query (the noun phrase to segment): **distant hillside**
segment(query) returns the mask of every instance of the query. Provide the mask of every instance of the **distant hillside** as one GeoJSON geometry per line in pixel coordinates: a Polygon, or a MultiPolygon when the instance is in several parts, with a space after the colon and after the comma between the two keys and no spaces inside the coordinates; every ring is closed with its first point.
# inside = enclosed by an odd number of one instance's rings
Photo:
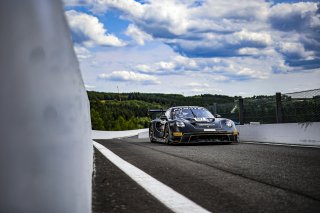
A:
{"type": "Polygon", "coordinates": [[[240,97],[233,97],[221,95],[214,95],[208,94],[192,96],[185,96],[178,94],[172,94],[150,93],[121,93],[120,95],[117,93],[108,93],[100,92],[88,91],[89,101],[100,100],[119,100],[123,101],[132,100],[139,100],[151,103],[155,103],[170,107],[176,105],[209,105],[215,103],[228,103],[232,102],[240,97]]]}

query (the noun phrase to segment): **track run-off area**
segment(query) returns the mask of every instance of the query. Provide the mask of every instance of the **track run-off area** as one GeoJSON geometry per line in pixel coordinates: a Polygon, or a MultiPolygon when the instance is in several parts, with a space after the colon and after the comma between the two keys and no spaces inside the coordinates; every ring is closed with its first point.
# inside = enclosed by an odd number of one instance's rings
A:
{"type": "Polygon", "coordinates": [[[95,168],[93,179],[93,212],[242,212],[320,212],[320,149],[315,147],[277,146],[270,144],[243,143],[230,145],[222,144],[176,145],[168,145],[157,143],[151,143],[146,139],[139,139],[135,137],[105,140],[95,140],[94,164],[95,168]],[[109,153],[103,153],[103,150],[109,153]]]}

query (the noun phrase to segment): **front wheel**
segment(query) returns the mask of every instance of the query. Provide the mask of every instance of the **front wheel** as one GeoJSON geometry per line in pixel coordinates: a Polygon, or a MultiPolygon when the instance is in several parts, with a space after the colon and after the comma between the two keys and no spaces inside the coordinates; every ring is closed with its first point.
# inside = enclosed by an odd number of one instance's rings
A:
{"type": "Polygon", "coordinates": [[[152,125],[150,125],[149,130],[149,138],[151,143],[154,143],[155,141],[154,137],[154,133],[152,125]]]}
{"type": "Polygon", "coordinates": [[[168,124],[167,126],[166,124],[165,128],[165,132],[164,137],[166,145],[167,144],[171,144],[171,132],[168,124]]]}
{"type": "Polygon", "coordinates": [[[239,144],[240,142],[238,134],[237,136],[234,136],[234,140],[235,144],[239,144]]]}

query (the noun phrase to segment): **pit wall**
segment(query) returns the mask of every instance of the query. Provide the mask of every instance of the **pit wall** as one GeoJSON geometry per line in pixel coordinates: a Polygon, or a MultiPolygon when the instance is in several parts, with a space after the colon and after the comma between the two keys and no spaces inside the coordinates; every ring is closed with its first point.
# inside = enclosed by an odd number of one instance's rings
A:
{"type": "Polygon", "coordinates": [[[240,133],[240,141],[249,141],[271,143],[296,144],[301,145],[320,146],[320,122],[311,122],[307,123],[292,123],[272,124],[268,124],[240,125],[236,126],[240,133]]]}

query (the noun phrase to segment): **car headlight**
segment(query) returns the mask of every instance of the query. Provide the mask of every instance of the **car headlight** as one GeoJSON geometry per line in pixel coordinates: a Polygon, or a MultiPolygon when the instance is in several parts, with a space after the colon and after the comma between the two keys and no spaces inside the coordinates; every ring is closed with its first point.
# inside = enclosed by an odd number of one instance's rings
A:
{"type": "Polygon", "coordinates": [[[232,127],[233,126],[233,122],[230,120],[226,120],[226,122],[225,123],[227,127],[232,127]]]}
{"type": "Polygon", "coordinates": [[[177,128],[178,127],[185,127],[185,126],[184,122],[180,121],[176,121],[177,128]]]}

